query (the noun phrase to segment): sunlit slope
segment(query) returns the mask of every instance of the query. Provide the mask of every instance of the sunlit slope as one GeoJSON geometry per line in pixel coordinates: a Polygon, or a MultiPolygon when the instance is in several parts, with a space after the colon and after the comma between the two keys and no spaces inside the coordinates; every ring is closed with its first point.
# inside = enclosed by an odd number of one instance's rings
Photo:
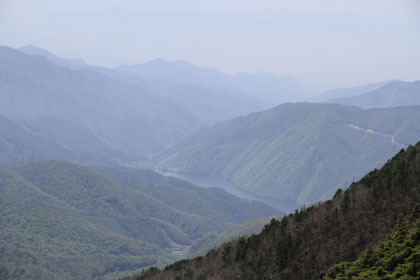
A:
{"type": "Polygon", "coordinates": [[[123,170],[124,174],[131,174],[131,182],[123,182],[106,177],[92,169],[60,161],[35,161],[20,165],[0,167],[0,225],[2,229],[0,235],[0,252],[1,274],[4,278],[23,279],[33,278],[46,279],[101,279],[106,276],[122,274],[151,265],[159,266],[176,259],[171,251],[181,247],[187,253],[190,246],[208,246],[196,244],[200,238],[207,234],[218,235],[249,219],[280,214],[277,210],[262,204],[241,200],[220,190],[204,189],[174,178],[167,178],[149,171],[123,170]],[[183,203],[177,200],[183,196],[183,203]],[[158,196],[162,192],[166,196],[158,196]]]}
{"type": "Polygon", "coordinates": [[[313,202],[331,196],[337,187],[344,187],[370,170],[383,164],[387,159],[406,145],[415,143],[420,137],[420,107],[366,110],[334,104],[295,103],[282,105],[267,111],[252,114],[199,130],[162,155],[159,168],[176,172],[222,177],[230,180],[242,189],[256,194],[282,200],[289,199],[301,204],[313,202]]]}

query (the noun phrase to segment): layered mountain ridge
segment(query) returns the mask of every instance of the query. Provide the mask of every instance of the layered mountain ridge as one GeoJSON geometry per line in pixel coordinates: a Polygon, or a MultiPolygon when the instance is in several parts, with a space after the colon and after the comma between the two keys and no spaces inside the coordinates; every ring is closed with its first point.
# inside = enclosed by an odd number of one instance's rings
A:
{"type": "Polygon", "coordinates": [[[188,85],[227,90],[234,94],[242,93],[251,97],[260,99],[272,106],[278,105],[285,102],[292,102],[301,101],[314,94],[300,81],[296,78],[291,76],[279,76],[265,72],[260,72],[253,74],[245,73],[241,73],[231,76],[210,68],[196,66],[185,61],[167,61],[162,59],[158,59],[143,64],[131,65],[123,65],[116,69],[117,71],[146,78],[151,78],[161,80],[167,80],[188,85]]]}
{"type": "MultiPolygon", "coordinates": [[[[146,81],[138,77],[128,76],[110,69],[89,66],[81,63],[75,66],[72,60],[63,59],[43,50],[32,47],[20,49],[28,54],[3,46],[0,50],[0,114],[12,121],[31,128],[34,133],[65,149],[91,155],[85,158],[79,156],[77,162],[89,164],[100,164],[101,160],[104,164],[138,166],[157,153],[179,141],[183,136],[200,126],[266,108],[262,103],[246,97],[228,95],[221,91],[166,82],[146,81]]],[[[0,161],[17,161],[20,157],[11,156],[0,161]]],[[[56,158],[56,154],[47,152],[46,157],[56,158]]],[[[74,157],[58,157],[67,160],[74,160],[74,157]]]]}
{"type": "Polygon", "coordinates": [[[326,101],[329,103],[337,103],[349,106],[355,106],[363,108],[386,108],[417,105],[420,105],[420,81],[408,82],[394,81],[386,84],[377,89],[362,94],[349,97],[337,98],[326,101]]]}

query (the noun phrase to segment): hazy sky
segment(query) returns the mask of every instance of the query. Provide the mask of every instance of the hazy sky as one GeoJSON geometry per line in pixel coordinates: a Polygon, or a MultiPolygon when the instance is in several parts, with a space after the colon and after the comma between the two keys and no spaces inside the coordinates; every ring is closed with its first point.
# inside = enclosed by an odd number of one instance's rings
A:
{"type": "Polygon", "coordinates": [[[0,44],[15,47],[32,44],[51,51],[59,56],[80,58],[91,64],[115,67],[121,64],[141,63],[156,58],[175,60],[183,59],[198,65],[211,67],[227,73],[268,71],[280,75],[295,75],[316,91],[341,86],[349,86],[391,79],[420,80],[420,0],[310,0],[306,1],[258,0],[155,0],[151,1],[133,0],[76,0],[68,1],[46,0],[0,0],[0,44]]]}

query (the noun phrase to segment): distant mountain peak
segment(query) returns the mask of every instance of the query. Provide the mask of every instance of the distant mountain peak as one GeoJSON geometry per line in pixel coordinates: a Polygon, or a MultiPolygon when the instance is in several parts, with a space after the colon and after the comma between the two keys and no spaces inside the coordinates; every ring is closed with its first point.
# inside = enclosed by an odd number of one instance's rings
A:
{"type": "Polygon", "coordinates": [[[19,51],[28,55],[37,55],[45,57],[52,62],[69,68],[76,69],[83,68],[87,66],[87,64],[82,60],[77,58],[75,59],[64,58],[57,56],[54,54],[46,50],[30,44],[17,49],[17,51],[19,51]]]}
{"type": "Polygon", "coordinates": [[[124,64],[118,67],[117,70],[122,70],[126,71],[130,68],[134,69],[138,69],[153,70],[147,67],[153,67],[154,70],[157,70],[154,67],[158,67],[158,69],[164,68],[168,69],[172,69],[173,71],[177,71],[178,66],[185,70],[192,71],[206,70],[219,73],[221,74],[219,71],[211,68],[199,66],[191,63],[188,61],[183,59],[179,60],[170,60],[162,58],[157,58],[146,62],[138,64],[132,64],[130,65],[124,64]]]}
{"type": "Polygon", "coordinates": [[[29,54],[40,55],[44,55],[53,56],[55,55],[48,51],[35,46],[30,44],[29,44],[17,49],[19,51],[29,54]]]}

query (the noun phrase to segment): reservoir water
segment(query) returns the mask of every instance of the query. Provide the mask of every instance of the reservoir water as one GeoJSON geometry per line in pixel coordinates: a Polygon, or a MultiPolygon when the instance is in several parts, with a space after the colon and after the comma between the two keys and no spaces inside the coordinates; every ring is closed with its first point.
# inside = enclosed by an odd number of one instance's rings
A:
{"type": "Polygon", "coordinates": [[[292,212],[300,206],[293,201],[286,200],[282,200],[274,199],[257,195],[244,191],[240,189],[230,181],[219,178],[209,177],[211,176],[191,175],[179,173],[167,172],[161,172],[162,175],[174,177],[191,182],[192,183],[199,186],[208,188],[211,187],[217,187],[222,189],[231,194],[246,200],[253,201],[258,201],[262,202],[282,211],[287,212],[292,212]]]}

